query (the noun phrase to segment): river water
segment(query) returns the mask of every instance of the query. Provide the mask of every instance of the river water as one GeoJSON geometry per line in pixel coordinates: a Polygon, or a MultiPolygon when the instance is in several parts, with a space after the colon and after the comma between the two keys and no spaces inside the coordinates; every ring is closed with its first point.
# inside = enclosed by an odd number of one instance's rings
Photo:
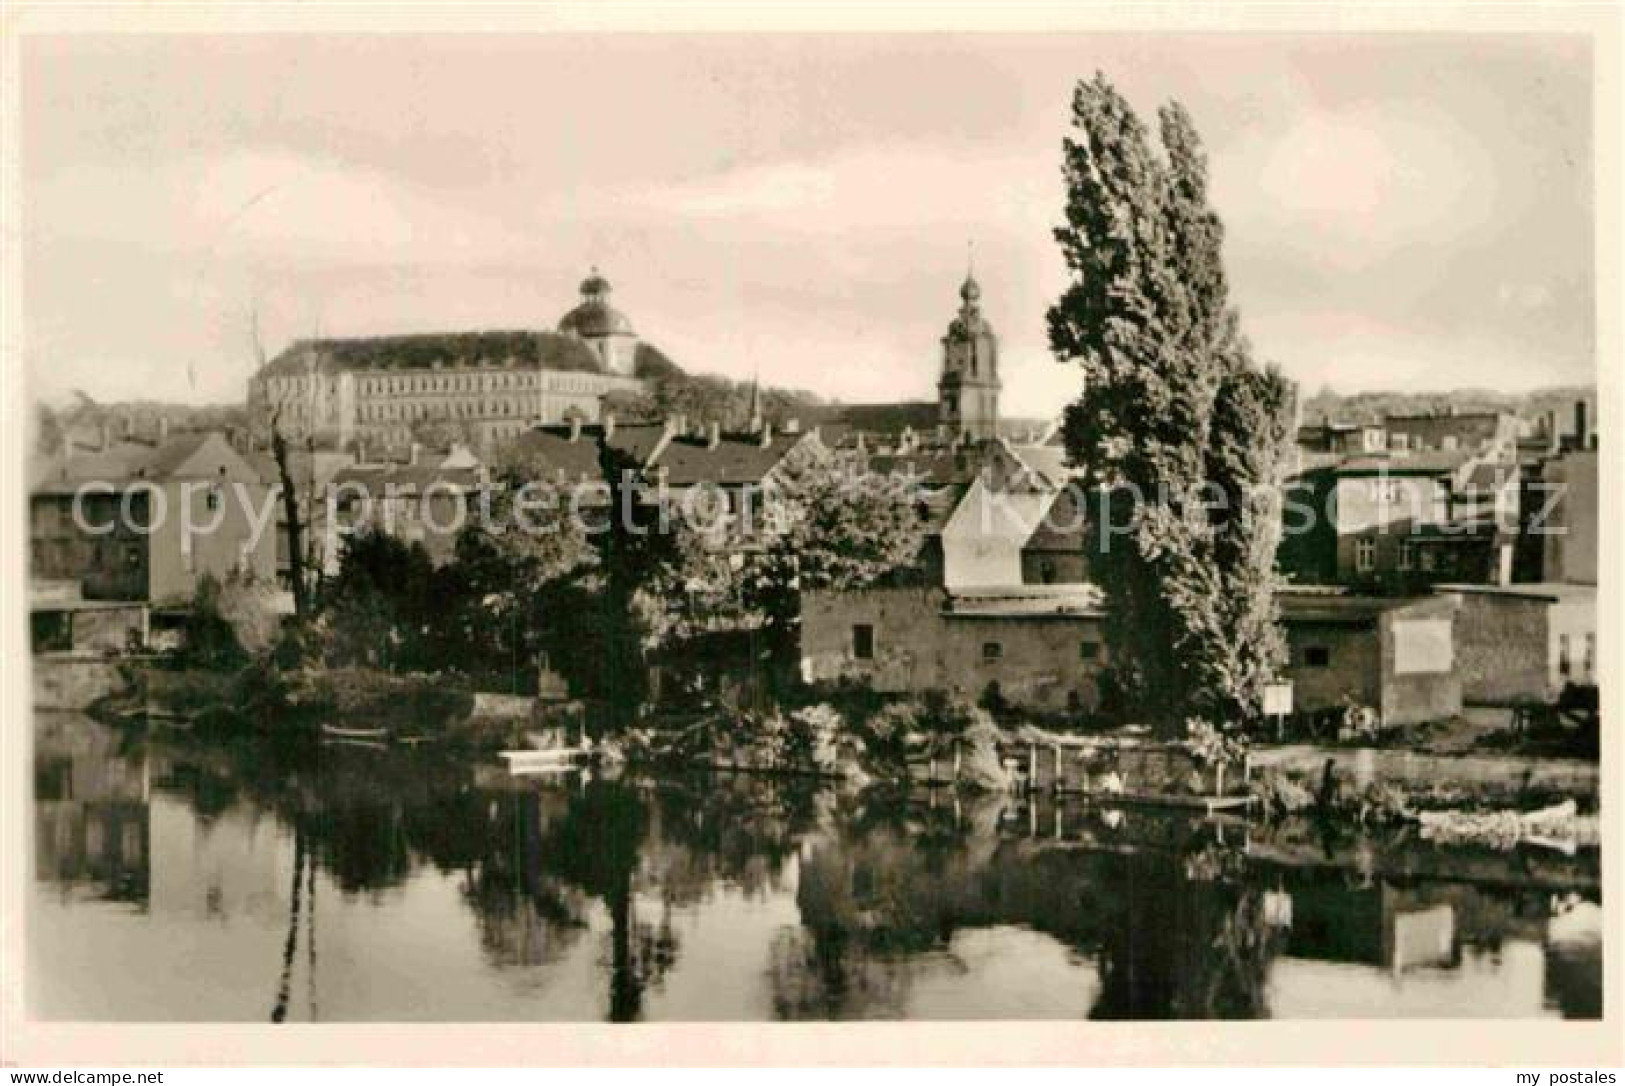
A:
{"type": "Polygon", "coordinates": [[[973,802],[927,791],[885,801],[743,776],[514,778],[496,761],[336,744],[300,755],[103,726],[75,714],[40,714],[35,721],[34,866],[27,920],[29,1013],[43,1019],[166,1021],[417,1021],[1598,1017],[1601,1011],[1601,916],[1596,853],[1442,849],[1403,830],[1378,836],[1339,835],[1306,822],[1277,827],[1005,796],[973,802]]]}

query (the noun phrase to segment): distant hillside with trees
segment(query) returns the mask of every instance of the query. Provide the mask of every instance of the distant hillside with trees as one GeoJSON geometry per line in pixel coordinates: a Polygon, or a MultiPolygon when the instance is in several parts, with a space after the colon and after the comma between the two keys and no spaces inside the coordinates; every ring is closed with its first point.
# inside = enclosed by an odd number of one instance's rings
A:
{"type": "Polygon", "coordinates": [[[1302,421],[1306,424],[1327,419],[1351,422],[1377,421],[1387,415],[1439,412],[1454,408],[1457,412],[1510,411],[1524,418],[1537,419],[1548,411],[1556,411],[1561,425],[1571,424],[1575,401],[1586,400],[1591,417],[1595,417],[1597,392],[1594,384],[1546,387],[1523,393],[1507,393],[1484,389],[1459,389],[1443,392],[1372,391],[1344,394],[1327,386],[1302,401],[1302,421]]]}
{"type": "Polygon", "coordinates": [[[100,403],[80,394],[75,402],[63,405],[36,404],[33,445],[37,453],[48,456],[62,452],[70,440],[84,447],[100,446],[104,436],[114,442],[124,439],[155,440],[162,432],[175,433],[187,431],[220,430],[232,437],[247,431],[247,409],[241,404],[188,405],[146,400],[100,403]]]}
{"type": "MultiPolygon", "coordinates": [[[[624,420],[657,420],[681,415],[689,425],[706,425],[714,421],[725,429],[743,428],[751,419],[753,382],[736,381],[720,376],[679,372],[649,381],[642,393],[613,393],[605,399],[605,410],[624,420]]],[[[762,386],[758,394],[762,419],[778,428],[793,418],[803,418],[808,410],[827,405],[827,401],[808,391],[762,386]]]]}

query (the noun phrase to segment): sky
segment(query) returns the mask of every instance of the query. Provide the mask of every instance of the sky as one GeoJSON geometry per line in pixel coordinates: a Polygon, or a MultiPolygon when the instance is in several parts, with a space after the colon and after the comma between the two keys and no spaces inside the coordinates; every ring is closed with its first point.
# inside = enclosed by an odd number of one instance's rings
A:
{"type": "Polygon", "coordinates": [[[1092,36],[40,36],[22,40],[23,328],[30,391],[53,401],[79,389],[97,399],[241,400],[255,355],[253,325],[270,355],[297,337],[555,326],[596,264],[640,334],[683,366],[856,402],[934,397],[941,341],[970,259],[1000,341],[1006,415],[1049,415],[1076,393],[1078,376],[1048,353],[1043,314],[1067,280],[1052,233],[1064,203],[1059,162],[1074,81],[1102,70],[1147,119],[1170,97],[1185,103],[1206,143],[1235,301],[1256,351],[1308,390],[1528,388],[1594,379],[1591,51],[1586,38],[1559,36],[1092,36]]]}

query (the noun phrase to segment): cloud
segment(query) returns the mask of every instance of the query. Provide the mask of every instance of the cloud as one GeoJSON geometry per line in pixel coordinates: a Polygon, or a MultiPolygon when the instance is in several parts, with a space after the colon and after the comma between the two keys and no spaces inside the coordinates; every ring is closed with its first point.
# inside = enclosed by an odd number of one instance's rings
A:
{"type": "Polygon", "coordinates": [[[553,207],[553,213],[695,219],[772,228],[790,233],[851,236],[863,231],[895,233],[940,227],[964,235],[971,226],[992,223],[1002,230],[1037,230],[1045,238],[1050,224],[1060,216],[1062,194],[1056,174],[1033,169],[1034,159],[1019,148],[981,154],[958,147],[900,142],[851,147],[815,161],[786,160],[670,183],[617,188],[553,207]]]}
{"type": "Polygon", "coordinates": [[[514,249],[512,230],[460,203],[443,200],[396,177],[276,151],[249,148],[223,156],[189,156],[151,168],[89,164],[64,168],[29,186],[29,237],[38,245],[77,239],[132,247],[173,258],[185,255],[266,263],[406,263],[493,259],[514,249]]]}
{"type": "Polygon", "coordinates": [[[1243,246],[1267,246],[1279,260],[1284,253],[1310,258],[1319,265],[1351,272],[1371,267],[1405,249],[1416,249],[1434,241],[1450,243],[1493,219],[1500,198],[1494,162],[1475,136],[1456,119],[1419,106],[1403,112],[1366,107],[1337,112],[1304,112],[1281,131],[1253,130],[1214,158],[1214,197],[1243,246]]]}

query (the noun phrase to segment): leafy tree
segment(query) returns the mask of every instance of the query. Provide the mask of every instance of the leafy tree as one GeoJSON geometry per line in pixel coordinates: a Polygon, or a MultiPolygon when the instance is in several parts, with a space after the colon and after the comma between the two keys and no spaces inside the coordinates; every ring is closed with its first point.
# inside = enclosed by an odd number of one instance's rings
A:
{"type": "Polygon", "coordinates": [[[1073,102],[1074,135],[1065,142],[1066,224],[1055,231],[1073,280],[1048,314],[1051,349],[1083,371],[1083,392],[1066,412],[1064,435],[1070,457],[1103,495],[1104,516],[1091,518],[1094,563],[1111,603],[1108,620],[1118,682],[1128,709],[1146,717],[1163,735],[1180,736],[1193,718],[1233,726],[1258,713],[1262,687],[1278,667],[1282,644],[1274,615],[1275,551],[1279,535],[1278,482],[1294,393],[1284,378],[1255,366],[1230,299],[1221,254],[1223,227],[1208,201],[1206,158],[1189,115],[1175,102],[1159,111],[1161,155],[1131,107],[1102,74],[1077,85],[1073,102]]]}
{"type": "Polygon", "coordinates": [[[649,381],[642,392],[610,393],[604,407],[619,418],[652,420],[681,416],[691,425],[702,426],[715,422],[726,429],[740,428],[750,424],[753,407],[759,409],[762,421],[781,426],[804,409],[817,406],[821,401],[808,392],[769,387],[753,388],[752,382],[736,381],[713,375],[680,373],[649,381]]]}
{"type": "Polygon", "coordinates": [[[476,427],[469,420],[435,415],[412,421],[408,427],[411,440],[429,449],[448,450],[455,444],[473,447],[479,444],[476,427]]]}
{"type": "Polygon", "coordinates": [[[547,627],[572,625],[573,609],[559,606],[550,589],[559,581],[586,576],[596,560],[582,523],[570,513],[568,492],[546,486],[544,467],[522,446],[510,444],[496,462],[481,515],[473,517],[457,538],[454,560],[435,573],[442,607],[434,625],[437,653],[467,673],[488,677],[503,675],[518,685],[518,676],[528,674],[538,652],[548,650],[547,627]]]}
{"type": "Polygon", "coordinates": [[[432,562],[421,544],[408,544],[382,531],[367,529],[347,537],[338,573],[324,585],[322,614],[324,655],[332,666],[374,666],[392,670],[438,670],[441,663],[429,649],[432,622],[441,609],[432,562]]]}
{"type": "Polygon", "coordinates": [[[211,574],[206,573],[199,577],[191,606],[186,615],[179,659],[187,666],[223,670],[239,667],[248,662],[249,655],[243,648],[235,630],[223,611],[221,583],[211,574]]]}
{"type": "Polygon", "coordinates": [[[739,581],[745,605],[760,614],[774,649],[786,658],[793,654],[799,638],[801,593],[811,589],[853,590],[866,587],[913,566],[923,541],[912,489],[904,478],[858,470],[845,460],[827,459],[804,464],[799,472],[782,480],[771,509],[769,530],[763,547],[747,556],[739,581]]]}

